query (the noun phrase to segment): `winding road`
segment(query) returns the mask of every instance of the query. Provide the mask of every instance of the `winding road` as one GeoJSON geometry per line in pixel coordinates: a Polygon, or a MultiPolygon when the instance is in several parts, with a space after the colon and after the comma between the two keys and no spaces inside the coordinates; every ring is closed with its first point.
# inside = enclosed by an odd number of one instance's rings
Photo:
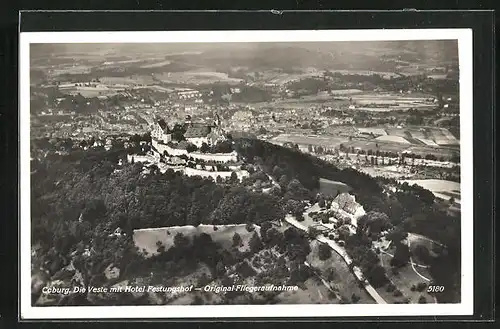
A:
{"type": "MultiPolygon", "coordinates": [[[[364,278],[364,276],[359,268],[355,266],[353,269],[354,274],[357,280],[361,282],[369,295],[379,304],[388,304],[378,293],[364,278]]],[[[343,258],[347,265],[351,265],[352,260],[343,247],[339,246],[338,244],[331,240],[321,235],[316,237],[316,240],[327,245],[336,252],[343,258]]],[[[297,228],[303,231],[308,232],[308,227],[302,224],[298,221],[291,215],[286,215],[285,221],[297,228]]]]}

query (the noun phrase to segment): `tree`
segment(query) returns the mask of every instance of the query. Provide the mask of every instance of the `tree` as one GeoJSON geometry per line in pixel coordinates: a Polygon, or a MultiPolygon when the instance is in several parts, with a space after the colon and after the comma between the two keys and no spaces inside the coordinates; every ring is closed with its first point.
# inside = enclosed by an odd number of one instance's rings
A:
{"type": "Polygon", "coordinates": [[[248,232],[251,232],[255,230],[255,228],[253,224],[251,223],[247,223],[245,227],[248,232]]]}
{"type": "Polygon", "coordinates": [[[428,264],[431,262],[432,258],[428,249],[423,245],[417,245],[414,250],[414,253],[417,258],[418,259],[423,262],[423,263],[428,264]]]}
{"type": "Polygon", "coordinates": [[[198,147],[197,146],[193,144],[189,144],[186,148],[186,151],[190,153],[193,152],[197,151],[198,149],[198,147]]]}
{"type": "Polygon", "coordinates": [[[206,153],[210,151],[210,148],[207,143],[203,142],[200,148],[200,150],[202,153],[206,153]]]}
{"type": "Polygon", "coordinates": [[[260,233],[263,238],[267,233],[267,232],[272,226],[271,222],[267,221],[266,221],[261,224],[261,228],[260,233]]]}
{"type": "Polygon", "coordinates": [[[233,247],[239,247],[242,243],[242,239],[240,235],[236,232],[235,232],[233,236],[233,247]]]}
{"type": "Polygon", "coordinates": [[[410,260],[410,252],[408,246],[405,244],[400,243],[396,245],[396,250],[394,256],[391,260],[390,264],[394,267],[402,267],[406,265],[410,260]]]}
{"type": "Polygon", "coordinates": [[[346,225],[342,225],[338,230],[339,237],[340,239],[345,241],[350,236],[351,232],[348,226],[346,225]]]}
{"type": "Polygon", "coordinates": [[[185,249],[189,246],[190,240],[189,242],[189,238],[185,237],[182,233],[177,233],[174,238],[174,246],[177,248],[181,249],[185,249]]]}
{"type": "Polygon", "coordinates": [[[377,235],[384,229],[388,227],[390,223],[388,216],[384,213],[376,211],[370,211],[361,217],[358,221],[358,232],[362,232],[368,236],[373,234],[377,235]]]}
{"type": "Polygon", "coordinates": [[[318,248],[318,255],[319,259],[323,261],[329,259],[331,256],[331,250],[329,246],[325,244],[320,244],[318,248]]]}
{"type": "Polygon", "coordinates": [[[321,194],[318,198],[318,204],[320,208],[325,208],[326,206],[326,201],[324,196],[322,195],[321,194]]]}
{"type": "Polygon", "coordinates": [[[309,226],[308,229],[308,234],[311,239],[315,239],[317,236],[321,234],[321,232],[317,227],[313,226],[309,226]]]}
{"type": "Polygon", "coordinates": [[[423,296],[421,296],[418,301],[418,303],[423,304],[427,303],[427,301],[425,297],[423,296]]]}
{"type": "Polygon", "coordinates": [[[257,232],[254,232],[254,233],[250,239],[249,242],[249,246],[251,251],[255,253],[256,252],[260,251],[262,248],[263,247],[262,242],[257,232]]]}
{"type": "Polygon", "coordinates": [[[239,181],[236,172],[233,171],[230,176],[230,183],[234,184],[235,183],[239,181]]]}
{"type": "Polygon", "coordinates": [[[416,289],[417,291],[422,292],[426,289],[427,285],[426,283],[422,282],[421,282],[417,284],[416,289]]]}
{"type": "MultiPolygon", "coordinates": [[[[378,265],[376,265],[372,267],[367,271],[365,270],[367,277],[367,278],[372,285],[376,288],[380,287],[386,284],[388,280],[387,276],[386,275],[385,270],[382,266],[378,265]]],[[[362,266],[365,267],[367,266],[362,266]]]]}
{"type": "Polygon", "coordinates": [[[391,241],[396,244],[407,238],[408,234],[408,233],[401,228],[400,227],[396,227],[389,232],[387,234],[385,237],[387,240],[391,241]]]}

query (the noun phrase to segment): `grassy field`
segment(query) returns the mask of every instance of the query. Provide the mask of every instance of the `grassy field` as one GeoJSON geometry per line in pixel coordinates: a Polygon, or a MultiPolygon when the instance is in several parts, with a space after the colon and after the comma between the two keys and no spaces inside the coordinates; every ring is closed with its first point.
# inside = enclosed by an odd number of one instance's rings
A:
{"type": "Polygon", "coordinates": [[[117,94],[117,90],[108,88],[106,86],[92,87],[82,87],[78,86],[78,87],[73,86],[71,87],[67,87],[59,88],[60,92],[66,94],[71,94],[73,95],[80,94],[84,97],[89,98],[100,96],[109,96],[117,94]]]}
{"type": "MultiPolygon", "coordinates": [[[[424,283],[428,284],[428,281],[422,278],[419,274],[427,278],[431,278],[426,268],[415,266],[415,269],[409,264],[399,269],[398,270],[397,274],[393,273],[390,264],[392,256],[383,253],[379,255],[381,261],[381,265],[383,266],[390,281],[402,294],[401,296],[395,296],[393,291],[387,291],[387,285],[376,289],[378,293],[389,303],[403,302],[407,301],[410,303],[418,303],[419,296],[424,296],[429,304],[434,302],[433,296],[429,295],[425,290],[421,292],[417,291],[412,291],[412,285],[416,286],[420,283],[424,283]],[[419,273],[418,275],[415,270],[419,273]]],[[[395,251],[394,248],[390,248],[387,252],[393,255],[395,251]]]]}
{"type": "Polygon", "coordinates": [[[168,65],[172,62],[168,60],[164,60],[166,61],[162,61],[153,63],[149,63],[139,66],[142,68],[157,68],[168,65]]]}
{"type": "Polygon", "coordinates": [[[272,139],[276,142],[287,142],[300,144],[305,145],[321,146],[330,148],[337,147],[341,144],[346,142],[348,140],[347,138],[332,136],[312,136],[314,135],[309,136],[288,134],[282,134],[272,139]]]}
{"type": "Polygon", "coordinates": [[[403,138],[401,137],[388,138],[391,140],[383,140],[390,136],[381,136],[382,138],[366,140],[354,140],[343,143],[345,147],[350,147],[359,148],[365,150],[369,150],[376,151],[376,150],[400,153],[405,151],[411,153],[423,156],[430,154],[434,155],[439,158],[442,157],[449,158],[456,154],[459,154],[460,149],[452,147],[435,146],[422,144],[418,145],[412,144],[405,138],[406,142],[394,142],[403,138]]]}
{"type": "Polygon", "coordinates": [[[389,135],[385,135],[387,136],[381,136],[376,138],[375,140],[377,141],[388,142],[406,144],[411,144],[408,140],[403,137],[399,136],[389,135]]]}
{"type": "MultiPolygon", "coordinates": [[[[156,228],[134,230],[133,240],[135,244],[142,252],[146,251],[145,257],[157,254],[157,242],[160,241],[165,248],[167,250],[174,245],[174,238],[176,234],[181,233],[185,236],[190,238],[194,236],[203,233],[209,234],[214,242],[217,242],[221,244],[223,248],[231,248],[232,244],[232,240],[234,233],[238,233],[242,237],[243,246],[239,249],[244,250],[248,249],[248,242],[253,234],[253,232],[248,232],[246,229],[246,225],[242,224],[243,225],[218,225],[216,232],[214,229],[214,225],[199,225],[198,227],[190,226],[179,226],[156,228]]],[[[255,230],[259,232],[261,227],[255,226],[255,230]]]]}
{"type": "Polygon", "coordinates": [[[197,84],[208,84],[212,83],[221,82],[233,84],[238,84],[242,82],[242,79],[231,78],[225,73],[211,71],[199,70],[194,71],[176,72],[162,73],[154,76],[161,81],[167,83],[197,84]]]}
{"type": "Polygon", "coordinates": [[[456,199],[460,200],[460,183],[451,181],[432,179],[427,179],[423,180],[406,180],[400,182],[406,182],[411,185],[416,184],[420,186],[433,192],[436,197],[447,200],[453,197],[456,199]]]}
{"type": "Polygon", "coordinates": [[[149,75],[131,75],[133,76],[123,77],[102,77],[99,79],[101,83],[108,84],[113,84],[136,85],[145,85],[154,84],[155,80],[149,75]]]}
{"type": "Polygon", "coordinates": [[[311,266],[320,271],[321,274],[335,291],[339,298],[343,297],[350,302],[353,294],[354,294],[360,298],[358,302],[360,304],[371,304],[375,302],[373,300],[363,288],[361,288],[358,282],[346,264],[342,257],[332,250],[332,253],[330,258],[324,261],[320,260],[318,256],[318,249],[320,244],[321,243],[315,240],[310,243],[311,248],[311,252],[307,257],[307,261],[311,266]],[[334,273],[332,277],[328,277],[328,273],[332,268],[334,273]]]}
{"type": "Polygon", "coordinates": [[[337,90],[330,90],[330,93],[334,95],[352,95],[361,93],[364,91],[357,89],[341,89],[337,90]]]}
{"type": "Polygon", "coordinates": [[[383,128],[357,128],[358,132],[366,134],[371,134],[383,136],[388,134],[386,130],[383,128]]]}
{"type": "Polygon", "coordinates": [[[343,144],[347,147],[352,147],[356,148],[358,147],[365,150],[369,150],[370,149],[374,151],[378,149],[381,151],[402,152],[408,149],[409,145],[401,143],[397,143],[384,141],[378,141],[375,139],[370,140],[352,140],[343,144]]]}
{"type": "Polygon", "coordinates": [[[300,288],[296,291],[286,291],[282,292],[275,297],[275,300],[280,304],[337,304],[339,303],[338,299],[334,298],[330,298],[330,294],[328,289],[316,278],[313,277],[308,279],[304,282],[305,289],[300,288]]]}
{"type": "Polygon", "coordinates": [[[352,188],[344,183],[335,181],[332,181],[324,178],[320,178],[319,181],[320,188],[319,189],[322,194],[330,196],[334,196],[334,197],[341,193],[349,192],[353,189],[352,188]]]}

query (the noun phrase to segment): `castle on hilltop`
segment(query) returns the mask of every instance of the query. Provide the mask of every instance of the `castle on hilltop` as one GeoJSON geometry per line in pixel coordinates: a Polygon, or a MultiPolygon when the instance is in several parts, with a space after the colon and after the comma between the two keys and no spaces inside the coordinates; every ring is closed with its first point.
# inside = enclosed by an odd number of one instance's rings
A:
{"type": "MultiPolygon", "coordinates": [[[[187,141],[195,145],[199,148],[205,143],[209,146],[215,145],[217,143],[226,139],[224,130],[222,129],[220,117],[216,114],[216,119],[212,124],[208,124],[200,122],[192,122],[190,116],[187,116],[184,125],[185,131],[184,136],[187,141]]],[[[152,138],[162,143],[166,144],[172,141],[172,132],[165,120],[161,119],[155,122],[155,124],[151,133],[152,138]]]]}

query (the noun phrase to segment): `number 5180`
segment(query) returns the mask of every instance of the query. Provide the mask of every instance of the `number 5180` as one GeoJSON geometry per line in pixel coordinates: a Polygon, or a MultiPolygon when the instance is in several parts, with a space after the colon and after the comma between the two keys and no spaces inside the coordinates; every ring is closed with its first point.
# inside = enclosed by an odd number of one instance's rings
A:
{"type": "Polygon", "coordinates": [[[428,285],[427,292],[430,293],[443,292],[444,290],[444,286],[430,285],[429,287],[428,285]]]}

